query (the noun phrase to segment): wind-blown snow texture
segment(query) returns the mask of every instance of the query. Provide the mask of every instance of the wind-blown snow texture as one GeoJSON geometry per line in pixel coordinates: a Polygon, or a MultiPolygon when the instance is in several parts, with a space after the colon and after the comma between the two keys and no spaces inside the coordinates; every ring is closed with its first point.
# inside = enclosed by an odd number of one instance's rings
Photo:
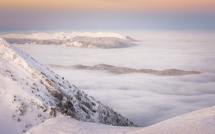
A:
{"type": "Polygon", "coordinates": [[[93,48],[102,48],[106,49],[111,48],[121,48],[135,46],[134,41],[132,38],[121,35],[117,33],[97,32],[99,33],[76,33],[78,32],[68,33],[61,32],[59,33],[55,33],[51,34],[45,33],[22,34],[8,34],[3,36],[8,40],[6,41],[8,41],[13,44],[35,44],[54,45],[72,46],[76,47],[93,48]]]}
{"type": "Polygon", "coordinates": [[[115,112],[110,108],[103,105],[92,97],[90,97],[73,85],[72,85],[62,77],[56,74],[52,71],[44,67],[33,59],[21,51],[9,44],[4,40],[0,38],[0,82],[1,80],[0,89],[0,129],[2,133],[9,133],[11,134],[16,133],[21,133],[42,122],[48,118],[52,116],[56,116],[56,114],[60,113],[68,116],[82,121],[93,122],[108,124],[119,126],[133,126],[133,123],[119,114],[115,112]]]}
{"type": "Polygon", "coordinates": [[[67,118],[62,116],[57,118],[47,120],[47,121],[33,128],[26,133],[29,134],[38,134],[36,133],[45,134],[59,134],[57,133],[66,134],[104,134],[102,133],[111,134],[214,134],[215,132],[215,107],[211,107],[209,108],[208,108],[196,111],[180,116],[175,117],[173,118],[159,123],[145,128],[123,127],[118,127],[99,124],[97,124],[82,122],[67,118]]]}

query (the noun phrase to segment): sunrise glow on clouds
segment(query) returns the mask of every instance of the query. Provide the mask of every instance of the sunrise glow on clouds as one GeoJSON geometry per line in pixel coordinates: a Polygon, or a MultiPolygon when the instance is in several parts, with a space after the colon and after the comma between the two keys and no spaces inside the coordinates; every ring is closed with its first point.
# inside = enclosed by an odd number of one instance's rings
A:
{"type": "Polygon", "coordinates": [[[192,11],[215,11],[215,1],[213,0],[158,0],[106,0],[54,0],[56,1],[50,0],[1,0],[1,4],[0,7],[3,8],[11,8],[42,9],[71,9],[76,10],[74,9],[83,10],[122,10],[153,11],[185,11],[183,10],[192,11]]]}
{"type": "Polygon", "coordinates": [[[215,0],[53,0],[0,0],[0,30],[21,30],[66,29],[136,29],[208,29],[215,29],[215,0]]]}

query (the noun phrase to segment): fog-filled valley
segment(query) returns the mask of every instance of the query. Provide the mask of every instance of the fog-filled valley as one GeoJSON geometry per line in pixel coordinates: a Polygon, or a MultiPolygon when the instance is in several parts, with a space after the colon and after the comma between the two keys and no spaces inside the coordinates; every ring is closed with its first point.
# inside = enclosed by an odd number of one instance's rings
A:
{"type": "Polygon", "coordinates": [[[86,48],[80,48],[68,46],[44,45],[40,44],[26,45],[15,44],[14,46],[20,49],[24,52],[35,58],[36,60],[71,82],[86,93],[105,104],[129,119],[139,126],[148,126],[175,116],[214,105],[215,91],[215,56],[215,32],[209,31],[119,31],[118,33],[128,36],[136,40],[135,46],[123,48],[106,49],[86,48]],[[175,69],[190,71],[197,71],[202,73],[182,76],[160,76],[149,74],[136,73],[118,74],[110,73],[106,71],[92,70],[86,70],[68,69],[67,66],[77,65],[79,64],[89,66],[100,64],[106,64],[121,67],[126,67],[138,69],[152,69],[156,70],[175,69]]]}

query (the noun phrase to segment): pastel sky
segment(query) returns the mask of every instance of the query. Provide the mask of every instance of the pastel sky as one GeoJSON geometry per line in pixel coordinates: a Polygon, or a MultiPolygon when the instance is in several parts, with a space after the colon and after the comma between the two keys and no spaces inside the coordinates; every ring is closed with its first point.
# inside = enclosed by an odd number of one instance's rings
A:
{"type": "Polygon", "coordinates": [[[46,30],[71,29],[69,30],[78,29],[165,29],[180,29],[215,29],[215,0],[0,0],[0,30],[4,31],[13,30],[46,30]]]}

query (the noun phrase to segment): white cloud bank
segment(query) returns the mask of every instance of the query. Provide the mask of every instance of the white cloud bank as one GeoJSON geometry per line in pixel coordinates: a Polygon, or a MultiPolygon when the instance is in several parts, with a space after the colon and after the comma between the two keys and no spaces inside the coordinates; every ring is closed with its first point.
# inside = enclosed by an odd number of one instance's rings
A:
{"type": "Polygon", "coordinates": [[[141,126],[147,126],[175,116],[195,110],[214,105],[215,91],[215,44],[215,32],[128,32],[123,34],[142,41],[139,45],[131,48],[102,50],[94,49],[76,48],[57,46],[31,45],[33,46],[17,46],[43,64],[55,64],[68,66],[78,64],[88,65],[103,64],[108,64],[118,66],[123,66],[137,68],[145,68],[161,70],[163,69],[174,68],[184,70],[199,71],[203,73],[197,75],[169,77],[162,77],[144,74],[128,74],[118,75],[105,72],[93,71],[67,70],[66,69],[52,68],[55,72],[60,74],[87,93],[103,103],[111,107],[141,126]]]}

